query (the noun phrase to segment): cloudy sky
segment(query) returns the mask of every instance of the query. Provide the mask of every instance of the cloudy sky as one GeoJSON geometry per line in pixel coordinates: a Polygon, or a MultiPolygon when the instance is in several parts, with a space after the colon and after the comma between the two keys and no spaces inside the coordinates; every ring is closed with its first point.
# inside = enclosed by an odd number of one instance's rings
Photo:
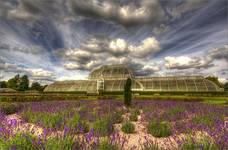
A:
{"type": "Polygon", "coordinates": [[[135,69],[135,74],[139,75],[154,76],[189,75],[214,75],[219,77],[220,81],[224,82],[228,80],[228,4],[227,0],[0,0],[0,80],[6,80],[18,73],[28,75],[32,81],[39,81],[43,83],[48,83],[59,80],[85,79],[90,71],[99,66],[106,64],[126,64],[135,69]]]}

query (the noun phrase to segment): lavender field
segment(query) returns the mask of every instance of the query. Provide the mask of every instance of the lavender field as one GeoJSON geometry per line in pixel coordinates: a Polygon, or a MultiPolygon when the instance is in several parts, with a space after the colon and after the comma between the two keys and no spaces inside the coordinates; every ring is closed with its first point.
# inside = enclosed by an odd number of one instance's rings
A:
{"type": "Polygon", "coordinates": [[[23,150],[27,149],[30,150],[87,150],[114,150],[131,149],[154,150],[173,149],[190,150],[194,149],[205,150],[224,150],[228,149],[228,106],[206,104],[201,102],[197,102],[145,100],[135,100],[129,108],[125,108],[122,101],[116,100],[81,100],[79,101],[62,101],[40,102],[35,102],[11,104],[2,104],[0,116],[0,150],[6,150],[10,149],[23,150]]]}

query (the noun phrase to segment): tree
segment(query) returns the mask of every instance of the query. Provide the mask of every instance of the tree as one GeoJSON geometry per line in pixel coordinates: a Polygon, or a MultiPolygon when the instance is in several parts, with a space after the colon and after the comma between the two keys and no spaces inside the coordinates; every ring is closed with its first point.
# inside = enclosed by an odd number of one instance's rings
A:
{"type": "Polygon", "coordinates": [[[41,83],[35,82],[33,82],[31,86],[31,90],[43,91],[43,87],[39,84],[41,83]]]}
{"type": "Polygon", "coordinates": [[[206,79],[212,81],[213,82],[220,87],[222,87],[222,84],[219,82],[218,77],[213,76],[209,76],[207,77],[206,78],[206,79]]]}
{"type": "Polygon", "coordinates": [[[15,90],[22,91],[28,90],[29,86],[29,80],[27,75],[23,75],[21,78],[19,74],[16,75],[16,76],[8,80],[7,85],[8,88],[11,88],[15,90]]]}
{"type": "Polygon", "coordinates": [[[132,95],[131,86],[132,82],[130,78],[128,78],[124,87],[124,103],[126,106],[130,106],[131,105],[132,95]]]}
{"type": "Polygon", "coordinates": [[[28,90],[29,86],[29,80],[27,75],[24,75],[20,78],[18,90],[20,91],[24,91],[28,90]]]}
{"type": "Polygon", "coordinates": [[[8,88],[11,88],[15,90],[18,90],[20,77],[18,73],[16,76],[8,80],[7,85],[8,88]]]}
{"type": "Polygon", "coordinates": [[[7,88],[7,82],[5,81],[0,81],[0,88],[7,88]]]}
{"type": "Polygon", "coordinates": [[[224,85],[224,91],[228,91],[228,83],[227,81],[224,85]]]}

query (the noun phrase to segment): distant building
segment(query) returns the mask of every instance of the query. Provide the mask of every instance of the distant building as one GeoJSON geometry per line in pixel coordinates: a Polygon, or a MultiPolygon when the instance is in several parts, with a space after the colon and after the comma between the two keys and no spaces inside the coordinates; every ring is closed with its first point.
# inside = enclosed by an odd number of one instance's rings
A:
{"type": "Polygon", "coordinates": [[[161,77],[138,77],[134,75],[131,69],[124,65],[106,65],[93,70],[89,75],[87,80],[63,81],[56,82],[46,87],[44,91],[48,92],[73,91],[84,91],[88,93],[93,93],[101,91],[105,91],[109,92],[114,91],[123,91],[125,83],[127,78],[132,78],[132,90],[135,91],[162,91],[173,92],[177,91],[190,92],[197,92],[218,91],[222,91],[217,85],[201,76],[183,76],[161,77]]]}

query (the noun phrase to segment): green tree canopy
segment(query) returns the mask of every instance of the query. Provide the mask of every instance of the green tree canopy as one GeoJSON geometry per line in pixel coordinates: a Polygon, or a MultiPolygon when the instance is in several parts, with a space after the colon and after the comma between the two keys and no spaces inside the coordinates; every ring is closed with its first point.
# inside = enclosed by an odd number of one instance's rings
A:
{"type": "Polygon", "coordinates": [[[28,90],[29,86],[29,80],[27,75],[23,75],[21,78],[19,74],[16,75],[16,76],[8,80],[7,85],[8,88],[11,88],[15,90],[22,91],[28,90]]]}
{"type": "Polygon", "coordinates": [[[33,82],[31,86],[31,90],[43,91],[43,87],[39,84],[41,83],[35,82],[33,82]]]}
{"type": "Polygon", "coordinates": [[[18,90],[20,91],[24,91],[28,90],[29,86],[29,80],[27,75],[23,75],[20,79],[19,86],[18,90]]]}
{"type": "Polygon", "coordinates": [[[18,90],[20,78],[19,74],[16,75],[16,76],[8,80],[7,85],[8,88],[11,88],[15,90],[18,90]]]}
{"type": "Polygon", "coordinates": [[[0,88],[7,88],[7,82],[5,81],[0,81],[0,88]]]}

